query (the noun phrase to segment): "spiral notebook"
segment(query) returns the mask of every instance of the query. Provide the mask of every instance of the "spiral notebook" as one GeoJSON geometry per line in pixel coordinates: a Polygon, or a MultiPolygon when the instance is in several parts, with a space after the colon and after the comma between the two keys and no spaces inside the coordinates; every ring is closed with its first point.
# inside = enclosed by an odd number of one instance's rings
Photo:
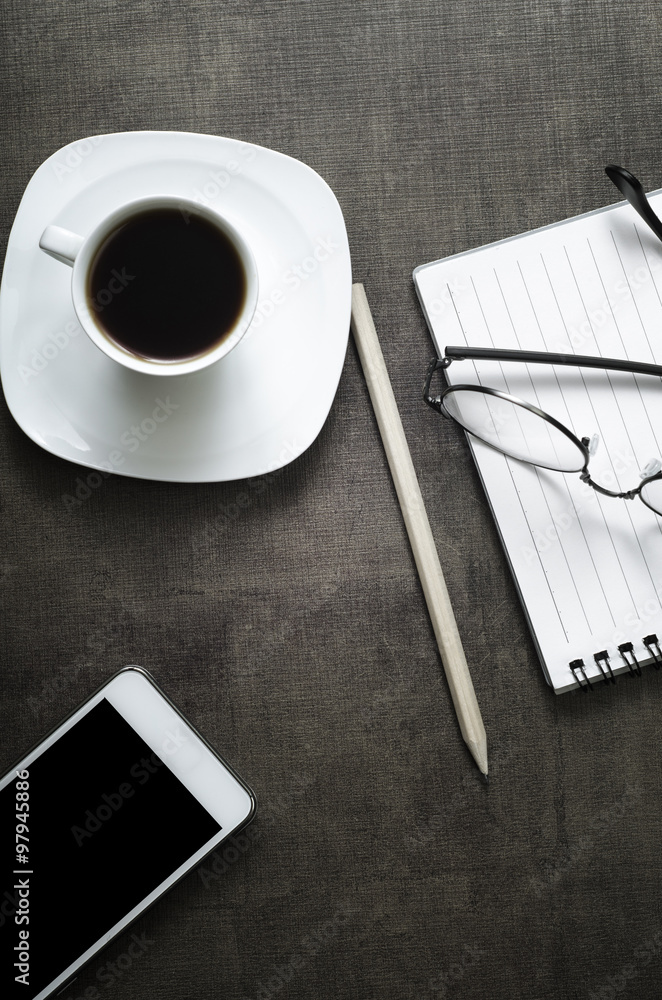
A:
{"type": "MultiPolygon", "coordinates": [[[[615,683],[619,674],[641,675],[641,667],[662,665],[662,541],[662,519],[637,499],[625,500],[601,496],[580,481],[579,475],[550,471],[515,461],[468,437],[548,682],[557,693],[615,683]]],[[[495,347],[601,356],[662,364],[662,245],[627,203],[622,203],[420,267],[413,272],[416,288],[439,355],[447,344],[495,347]]],[[[591,476],[608,489],[626,491],[638,485],[640,471],[651,458],[662,458],[662,387],[657,377],[507,362],[457,361],[446,372],[452,383],[482,383],[531,401],[545,400],[544,409],[582,437],[599,434],[599,447],[591,460],[591,476]]],[[[661,190],[649,196],[658,214],[662,214],[661,190]]]]}

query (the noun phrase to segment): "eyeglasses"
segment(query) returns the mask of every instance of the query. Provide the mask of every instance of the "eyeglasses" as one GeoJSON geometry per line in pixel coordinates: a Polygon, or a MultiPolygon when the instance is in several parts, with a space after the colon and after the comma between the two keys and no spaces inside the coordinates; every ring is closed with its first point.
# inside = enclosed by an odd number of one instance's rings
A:
{"type": "Polygon", "coordinates": [[[436,395],[430,394],[434,374],[447,369],[453,361],[466,360],[515,361],[525,363],[567,366],[662,376],[662,366],[612,359],[550,353],[448,346],[442,359],[435,358],[429,368],[423,396],[426,403],[444,416],[452,419],[474,437],[507,456],[532,465],[565,473],[578,472],[582,481],[604,496],[629,499],[639,496],[643,503],[657,514],[662,515],[662,461],[653,458],[640,473],[642,483],[628,492],[614,492],[603,487],[592,479],[588,470],[589,461],[597,446],[598,436],[579,438],[567,427],[537,406],[502,391],[481,385],[461,384],[449,385],[436,395]]]}

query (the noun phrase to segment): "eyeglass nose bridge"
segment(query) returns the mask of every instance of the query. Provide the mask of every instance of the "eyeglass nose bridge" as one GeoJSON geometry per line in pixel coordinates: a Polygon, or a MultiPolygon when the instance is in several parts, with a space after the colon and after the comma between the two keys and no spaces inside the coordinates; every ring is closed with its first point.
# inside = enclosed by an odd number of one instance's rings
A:
{"type": "Polygon", "coordinates": [[[630,500],[639,495],[641,490],[641,486],[636,487],[630,491],[622,492],[613,491],[603,487],[592,478],[586,466],[580,473],[580,479],[594,490],[604,496],[621,499],[630,500]]]}

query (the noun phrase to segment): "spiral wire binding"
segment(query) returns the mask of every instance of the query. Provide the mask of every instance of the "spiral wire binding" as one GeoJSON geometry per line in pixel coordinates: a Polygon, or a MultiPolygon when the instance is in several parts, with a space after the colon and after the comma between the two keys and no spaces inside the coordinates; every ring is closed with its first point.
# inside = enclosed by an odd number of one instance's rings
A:
{"type": "Polygon", "coordinates": [[[657,635],[652,634],[643,638],[643,642],[650,655],[653,657],[653,665],[656,670],[659,670],[662,665],[662,651],[660,647],[657,635]]]}
{"type": "MultiPolygon", "coordinates": [[[[627,666],[630,676],[642,677],[642,666],[635,653],[632,641],[621,644],[617,647],[622,659],[627,666]]],[[[616,680],[607,649],[594,653],[593,658],[600,671],[601,678],[604,684],[615,684],[616,680]]],[[[569,667],[579,687],[585,694],[594,687],[588,676],[584,660],[580,658],[569,662],[569,667]]],[[[662,667],[662,648],[656,634],[651,634],[642,638],[642,642],[652,660],[652,664],[657,671],[662,667]]]]}
{"type": "Polygon", "coordinates": [[[608,685],[611,681],[613,685],[617,682],[610,664],[610,658],[607,650],[603,650],[594,654],[594,659],[601,671],[603,678],[603,683],[608,685]]]}
{"type": "Polygon", "coordinates": [[[634,648],[631,642],[619,644],[618,649],[623,659],[628,666],[631,675],[641,676],[641,667],[633,651],[634,648]],[[632,659],[628,659],[628,653],[631,658],[632,659]]]}
{"type": "Polygon", "coordinates": [[[581,690],[586,693],[593,687],[586,673],[585,665],[583,659],[577,659],[570,662],[569,666],[581,690]],[[580,673],[584,677],[585,685],[582,684],[580,673]]]}

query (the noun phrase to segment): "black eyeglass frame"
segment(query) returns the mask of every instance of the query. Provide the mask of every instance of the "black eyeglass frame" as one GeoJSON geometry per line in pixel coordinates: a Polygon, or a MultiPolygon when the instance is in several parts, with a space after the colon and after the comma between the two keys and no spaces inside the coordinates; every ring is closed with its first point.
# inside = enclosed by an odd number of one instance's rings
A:
{"type": "MultiPolygon", "coordinates": [[[[581,480],[602,495],[623,499],[632,499],[638,495],[646,506],[660,516],[662,512],[651,506],[641,495],[643,488],[651,482],[662,479],[662,470],[643,479],[639,486],[627,492],[617,492],[606,489],[592,479],[588,470],[590,454],[588,437],[579,438],[568,428],[552,416],[533,404],[497,389],[475,384],[448,385],[438,396],[431,395],[432,380],[436,372],[447,369],[454,361],[469,360],[513,361],[523,363],[569,366],[658,376],[662,378],[662,366],[616,359],[591,357],[587,356],[460,346],[446,346],[444,358],[434,358],[430,364],[423,392],[423,399],[430,407],[447,419],[451,419],[474,437],[503,454],[508,454],[461,423],[444,405],[444,398],[453,392],[467,390],[497,397],[525,409],[546,421],[575,444],[584,456],[584,466],[579,472],[581,480]]],[[[519,461],[555,471],[561,471],[549,466],[520,457],[519,461]]]]}

